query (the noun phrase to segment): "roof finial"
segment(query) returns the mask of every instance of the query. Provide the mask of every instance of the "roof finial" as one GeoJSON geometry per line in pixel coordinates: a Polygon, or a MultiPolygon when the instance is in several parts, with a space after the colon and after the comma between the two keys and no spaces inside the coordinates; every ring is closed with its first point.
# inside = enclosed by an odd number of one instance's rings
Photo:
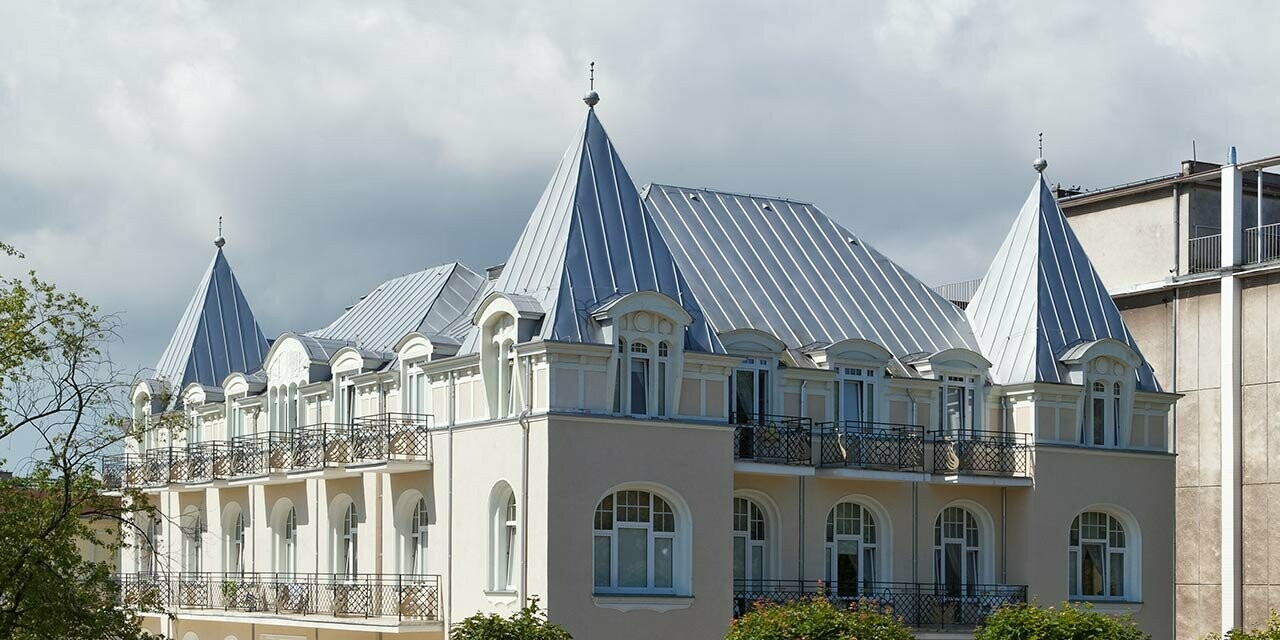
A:
{"type": "Polygon", "coordinates": [[[589,92],[584,95],[583,100],[588,106],[589,108],[593,108],[601,100],[598,94],[594,89],[594,61],[591,61],[589,68],[589,92]]]}
{"type": "Polygon", "coordinates": [[[222,225],[223,217],[219,215],[218,222],[218,235],[214,240],[214,244],[217,248],[221,249],[225,245],[226,241],[222,234],[222,225]]]}
{"type": "Polygon", "coordinates": [[[1033,163],[1033,167],[1037,172],[1042,174],[1045,169],[1047,168],[1048,164],[1047,160],[1043,156],[1043,132],[1038,133],[1038,156],[1033,163]]]}

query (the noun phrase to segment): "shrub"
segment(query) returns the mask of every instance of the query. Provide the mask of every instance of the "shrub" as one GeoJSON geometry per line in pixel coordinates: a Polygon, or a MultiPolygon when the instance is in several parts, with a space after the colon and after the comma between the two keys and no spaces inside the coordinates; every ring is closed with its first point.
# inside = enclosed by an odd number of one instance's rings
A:
{"type": "MultiPolygon", "coordinates": [[[[1223,634],[1222,640],[1280,640],[1280,616],[1275,611],[1271,611],[1269,618],[1268,623],[1265,629],[1255,629],[1251,631],[1246,631],[1239,629],[1233,629],[1223,634]]],[[[1206,640],[1218,640],[1217,634],[1211,634],[1206,637],[1206,640]]]]}
{"type": "Polygon", "coordinates": [[[1105,614],[1092,610],[1092,606],[1087,604],[1083,606],[1065,605],[1060,608],[1043,608],[1033,603],[1000,607],[975,633],[974,640],[1150,640],[1150,635],[1140,630],[1128,615],[1116,616],[1105,614]]]}
{"type": "Polygon", "coordinates": [[[906,626],[887,609],[868,602],[858,603],[847,609],[837,608],[824,598],[812,598],[784,604],[759,604],[752,610],[733,622],[725,640],[792,640],[801,638],[805,640],[912,640],[914,636],[906,626]]]}
{"type": "Polygon", "coordinates": [[[534,597],[528,606],[506,619],[495,614],[484,615],[477,613],[463,620],[451,633],[452,640],[572,640],[572,636],[562,627],[548,621],[546,612],[538,607],[538,598],[534,597]]]}

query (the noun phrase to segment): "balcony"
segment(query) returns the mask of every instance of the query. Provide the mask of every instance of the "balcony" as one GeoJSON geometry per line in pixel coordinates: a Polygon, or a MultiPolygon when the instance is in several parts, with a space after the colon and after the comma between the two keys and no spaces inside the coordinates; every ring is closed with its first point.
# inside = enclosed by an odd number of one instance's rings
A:
{"type": "Polygon", "coordinates": [[[106,489],[154,487],[178,483],[198,484],[227,480],[245,480],[267,476],[274,473],[352,467],[352,472],[383,468],[403,471],[427,468],[433,459],[429,414],[384,413],[354,419],[353,424],[324,423],[302,427],[293,432],[266,432],[235,437],[230,440],[215,440],[192,443],[185,447],[152,448],[140,454],[123,454],[104,456],[101,462],[102,480],[106,489]]]}
{"type": "Polygon", "coordinates": [[[1280,258],[1280,223],[1260,226],[1245,229],[1243,235],[1243,252],[1246,265],[1272,261],[1280,258]]]}
{"type": "Polygon", "coordinates": [[[842,608],[861,601],[888,607],[908,625],[918,629],[943,631],[950,630],[969,630],[981,624],[1000,606],[1027,602],[1027,589],[1026,585],[943,585],[931,583],[867,582],[848,585],[811,580],[750,580],[734,582],[733,617],[741,616],[759,603],[785,603],[814,598],[825,599],[842,608]]]}
{"type": "Polygon", "coordinates": [[[1029,471],[1031,445],[1028,434],[973,430],[953,433],[935,431],[930,433],[933,452],[932,467],[934,474],[959,474],[1005,476],[1027,476],[1029,471]]]}
{"type": "Polygon", "coordinates": [[[1192,274],[1205,272],[1220,269],[1222,265],[1221,256],[1221,234],[1215,234],[1188,239],[1188,273],[1192,274]]]}
{"type": "Polygon", "coordinates": [[[277,616],[326,616],[338,618],[392,619],[400,621],[440,621],[440,578],[436,575],[363,574],[349,575],[323,574],[225,573],[187,573],[177,574],[135,573],[118,575],[122,603],[127,606],[170,613],[183,611],[210,612],[236,612],[277,616]]]}
{"type": "Polygon", "coordinates": [[[812,465],[813,422],[808,418],[762,414],[735,414],[730,416],[735,428],[734,441],[734,460],[787,465],[812,465]]]}
{"type": "Polygon", "coordinates": [[[819,424],[820,450],[819,466],[906,471],[922,471],[924,466],[924,429],[917,426],[859,421],[839,421],[819,424]]]}

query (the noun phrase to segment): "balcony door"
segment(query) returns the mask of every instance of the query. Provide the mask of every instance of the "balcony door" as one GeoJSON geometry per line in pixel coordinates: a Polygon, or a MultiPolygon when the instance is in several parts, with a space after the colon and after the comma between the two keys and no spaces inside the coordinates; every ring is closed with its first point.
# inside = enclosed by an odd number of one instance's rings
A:
{"type": "Polygon", "coordinates": [[[947,507],[938,517],[935,524],[935,579],[943,594],[955,597],[975,594],[978,581],[980,545],[977,522],[973,515],[962,507],[947,507]]]}
{"type": "Polygon", "coordinates": [[[747,358],[734,373],[732,398],[734,415],[737,422],[746,424],[754,416],[762,416],[769,413],[769,371],[772,367],[768,359],[747,358]]]}
{"type": "Polygon", "coordinates": [[[859,423],[869,423],[875,421],[875,370],[861,367],[840,367],[838,394],[839,419],[844,422],[859,423]]]}
{"type": "Polygon", "coordinates": [[[871,512],[856,502],[841,502],[830,511],[826,525],[826,576],[837,596],[850,598],[860,596],[860,590],[870,589],[878,577],[878,551],[876,522],[871,512]]]}

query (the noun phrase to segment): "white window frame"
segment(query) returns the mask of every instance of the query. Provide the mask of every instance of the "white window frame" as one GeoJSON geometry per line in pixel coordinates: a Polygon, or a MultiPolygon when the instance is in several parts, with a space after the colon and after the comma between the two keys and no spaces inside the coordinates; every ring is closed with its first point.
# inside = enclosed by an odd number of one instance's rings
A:
{"type": "Polygon", "coordinates": [[[655,375],[654,355],[647,341],[635,340],[629,342],[627,349],[626,370],[624,377],[627,395],[627,413],[636,416],[650,416],[653,397],[652,391],[655,386],[652,379],[655,375]],[[643,405],[637,408],[636,403],[636,390],[637,380],[635,368],[639,365],[643,374],[638,378],[644,397],[643,405]]]}
{"type": "Polygon", "coordinates": [[[243,510],[237,509],[226,536],[226,549],[224,557],[224,572],[231,574],[242,574],[246,571],[245,560],[245,522],[243,510]]]}
{"type": "Polygon", "coordinates": [[[682,560],[678,537],[680,533],[679,518],[671,501],[656,493],[645,489],[621,489],[607,495],[598,502],[593,517],[592,572],[594,592],[598,594],[633,594],[676,595],[682,560]],[[645,532],[646,582],[645,586],[621,586],[619,579],[619,534],[624,530],[645,532]],[[594,577],[599,569],[596,544],[608,540],[609,576],[608,584],[597,584],[594,577]],[[670,557],[670,586],[658,586],[657,579],[659,546],[666,546],[670,557]],[[620,514],[622,509],[643,510],[649,515],[645,521],[625,520],[620,514]],[[606,521],[604,513],[612,513],[606,521]],[[625,505],[622,501],[623,496],[629,501],[625,505]]]}
{"type": "Polygon", "coordinates": [[[202,557],[203,516],[198,510],[188,512],[194,514],[193,521],[188,523],[186,517],[182,527],[183,539],[183,571],[187,573],[201,573],[202,557]]]}
{"type": "Polygon", "coordinates": [[[834,367],[837,373],[836,402],[837,417],[841,422],[871,424],[876,422],[879,408],[879,399],[881,370],[877,367],[838,364],[834,367]],[[848,416],[844,405],[850,388],[857,389],[860,412],[858,416],[848,416]]]}
{"type": "Polygon", "coordinates": [[[984,583],[984,554],[991,552],[983,549],[983,534],[981,522],[976,514],[966,507],[958,505],[944,507],[935,520],[934,535],[934,568],[935,584],[941,593],[948,595],[977,595],[971,587],[984,583]],[[959,593],[946,593],[946,549],[948,545],[959,545],[961,550],[959,574],[960,578],[959,593]],[[959,536],[953,535],[947,528],[959,525],[961,532],[959,536]],[[954,517],[959,517],[959,522],[955,521],[954,517]]]}
{"type": "Polygon", "coordinates": [[[402,571],[407,574],[418,576],[425,575],[427,571],[427,554],[429,539],[428,527],[430,515],[425,497],[419,497],[411,507],[404,537],[402,571]]]}
{"type": "Polygon", "coordinates": [[[338,526],[334,528],[334,573],[348,580],[354,579],[358,575],[359,561],[359,516],[354,502],[348,502],[338,526]]]}
{"type": "Polygon", "coordinates": [[[1089,510],[1079,513],[1073,521],[1069,532],[1068,549],[1068,595],[1072,601],[1125,601],[1129,598],[1130,582],[1135,578],[1131,565],[1133,537],[1121,518],[1102,510],[1089,510]],[[1083,566],[1085,558],[1083,551],[1086,545],[1096,545],[1101,547],[1102,563],[1101,581],[1104,593],[1084,595],[1082,587],[1084,575],[1083,566]],[[1096,536],[1086,537],[1086,526],[1095,529],[1100,525],[1096,521],[1085,525],[1084,516],[1103,517],[1101,525],[1104,530],[1101,537],[1096,536]],[[1119,556],[1120,578],[1119,593],[1115,593],[1116,585],[1113,580],[1116,561],[1115,556],[1119,556]]]}
{"type": "Polygon", "coordinates": [[[280,530],[276,537],[275,569],[278,574],[292,575],[297,572],[297,539],[298,533],[296,507],[290,506],[283,519],[280,530]]]}
{"type": "Polygon", "coordinates": [[[827,584],[836,584],[838,595],[856,595],[873,587],[873,583],[881,581],[881,566],[883,559],[880,549],[881,532],[880,525],[874,512],[857,501],[843,500],[832,507],[828,514],[825,531],[824,560],[827,584]],[[856,547],[856,555],[858,563],[858,575],[852,590],[838,580],[839,549],[842,543],[853,543],[856,547]],[[852,512],[858,522],[857,531],[853,533],[840,533],[838,522],[854,519],[840,513],[841,509],[852,512]]]}
{"type": "Polygon", "coordinates": [[[752,590],[763,589],[763,582],[770,579],[769,554],[769,542],[770,524],[764,508],[751,498],[743,496],[734,496],[733,543],[732,551],[735,588],[741,584],[752,590]],[[739,576],[739,566],[743,569],[739,576]]]}
{"type": "Polygon", "coordinates": [[[509,485],[503,482],[501,487],[494,492],[491,507],[490,520],[490,589],[495,592],[509,593],[517,590],[520,575],[519,508],[514,491],[509,485]]]}
{"type": "Polygon", "coordinates": [[[942,434],[949,436],[971,435],[982,430],[983,417],[982,378],[976,374],[939,371],[939,376],[941,383],[939,401],[939,429],[942,434]],[[958,429],[954,427],[949,419],[951,415],[948,399],[954,389],[960,392],[962,413],[961,424],[958,429]]]}
{"type": "Polygon", "coordinates": [[[735,416],[739,423],[745,423],[752,417],[770,415],[772,407],[772,396],[776,375],[776,364],[774,358],[764,357],[747,357],[733,372],[730,382],[729,407],[731,415],[735,416]],[[752,382],[752,407],[747,416],[738,410],[739,374],[750,374],[752,382]]]}

